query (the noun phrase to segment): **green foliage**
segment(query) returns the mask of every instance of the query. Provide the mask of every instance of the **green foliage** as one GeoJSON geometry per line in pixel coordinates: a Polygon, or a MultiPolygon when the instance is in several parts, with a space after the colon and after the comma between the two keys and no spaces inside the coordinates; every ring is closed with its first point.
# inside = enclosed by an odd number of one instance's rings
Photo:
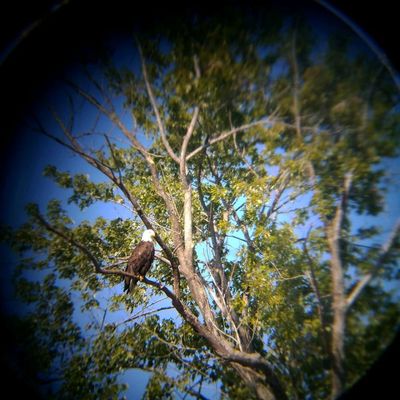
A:
{"type": "MultiPolygon", "coordinates": [[[[233,17],[229,23],[214,24],[212,19],[165,28],[163,35],[146,34],[140,37],[149,77],[172,150],[178,154],[195,106],[200,108],[199,120],[188,148],[188,155],[204,143],[206,147],[189,160],[187,173],[193,190],[192,214],[194,230],[195,266],[208,286],[209,293],[218,291],[217,253],[228,281],[229,305],[252,334],[254,349],[271,363],[291,398],[328,398],[330,369],[323,336],[329,337],[332,323],[330,254],[326,233],[344,193],[343,180],[351,172],[352,182],[339,239],[348,295],[362,276],[372,271],[380,257],[379,247],[368,246],[379,239],[379,220],[357,229],[357,217],[378,215],[385,209],[385,174],[381,162],[398,154],[399,133],[398,94],[391,86],[390,77],[379,64],[350,41],[337,37],[323,46],[303,20],[294,26],[291,21],[271,20],[253,28],[246,18],[233,17]],[[208,142],[222,133],[272,115],[270,122],[236,132],[222,141],[208,142]],[[196,61],[201,75],[196,77],[196,61]],[[296,111],[295,96],[301,109],[296,111]]],[[[15,324],[28,333],[17,339],[32,357],[33,369],[51,378],[55,370],[62,383],[54,389],[53,398],[116,399],[126,388],[116,380],[124,371],[140,369],[151,373],[143,399],[167,399],[219,381],[222,398],[255,398],[231,367],[213,354],[205,340],[175,314],[153,313],[161,293],[140,283],[131,295],[122,294],[121,276],[98,274],[86,252],[90,252],[103,267],[123,268],[133,244],[138,242],[143,227],[137,212],[124,217],[122,206],[130,207],[129,198],[115,183],[120,179],[169,248],[174,252],[170,216],[141,152],[112,138],[93,142],[98,146],[90,154],[114,179],[102,181],[87,174],[60,170],[55,166],[46,166],[44,175],[66,191],[65,201],[53,200],[47,205],[27,205],[27,222],[16,229],[4,229],[1,236],[21,258],[15,274],[15,288],[21,300],[29,305],[29,314],[15,324]],[[113,219],[101,217],[73,222],[73,205],[84,211],[112,203],[122,212],[113,219]],[[55,230],[45,228],[43,217],[55,230]]],[[[394,327],[399,324],[400,309],[387,286],[400,278],[396,268],[399,248],[398,239],[379,267],[374,280],[349,311],[346,338],[346,370],[350,384],[362,374],[391,340],[394,327]]],[[[132,116],[140,138],[156,161],[159,180],[183,224],[183,191],[176,162],[169,158],[162,141],[143,77],[138,70],[116,66],[109,60],[104,75],[110,94],[122,97],[125,111],[132,116]]],[[[173,288],[173,272],[167,264],[156,260],[148,276],[173,288]]],[[[210,301],[222,332],[235,345],[235,331],[210,294],[210,301]]],[[[200,314],[185,280],[181,280],[182,299],[196,315],[200,314]]]]}

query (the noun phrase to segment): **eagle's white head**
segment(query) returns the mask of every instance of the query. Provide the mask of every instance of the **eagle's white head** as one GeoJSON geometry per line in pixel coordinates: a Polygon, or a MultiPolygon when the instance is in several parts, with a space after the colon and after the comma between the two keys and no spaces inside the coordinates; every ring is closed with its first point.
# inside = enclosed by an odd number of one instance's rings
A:
{"type": "Polygon", "coordinates": [[[149,229],[144,231],[142,237],[142,241],[149,242],[153,242],[153,240],[155,237],[155,232],[153,230],[149,229]]]}

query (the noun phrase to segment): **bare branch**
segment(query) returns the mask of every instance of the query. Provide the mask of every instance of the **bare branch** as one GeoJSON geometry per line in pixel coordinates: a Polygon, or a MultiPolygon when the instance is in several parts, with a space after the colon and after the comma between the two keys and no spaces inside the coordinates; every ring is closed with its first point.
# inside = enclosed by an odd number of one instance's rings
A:
{"type": "Polygon", "coordinates": [[[147,92],[155,115],[163,144],[169,155],[175,162],[179,164],[180,160],[171,147],[167,139],[166,130],[160,115],[154,94],[149,81],[145,59],[143,53],[142,48],[138,39],[136,38],[139,54],[141,61],[142,70],[143,76],[145,83],[147,92]]]}
{"type": "Polygon", "coordinates": [[[272,121],[268,118],[264,118],[264,119],[243,125],[239,127],[231,129],[231,130],[223,132],[219,134],[215,134],[205,143],[197,148],[187,155],[186,160],[190,159],[205,149],[213,144],[221,141],[238,132],[244,131],[252,127],[269,123],[272,121]]]}
{"type": "Polygon", "coordinates": [[[371,281],[379,271],[382,265],[392,250],[400,234],[400,218],[396,223],[388,239],[385,243],[381,248],[379,256],[371,272],[366,275],[360,280],[349,294],[346,300],[347,312],[359,297],[363,290],[371,281]]]}
{"type": "Polygon", "coordinates": [[[360,280],[359,280],[355,287],[351,291],[346,299],[346,311],[348,312],[358,298],[361,293],[365,287],[369,284],[373,277],[373,273],[370,273],[366,275],[360,280]]]}
{"type": "MultiPolygon", "coordinates": [[[[186,133],[181,147],[180,162],[180,166],[181,174],[186,172],[184,167],[186,167],[186,155],[189,142],[194,131],[194,129],[198,120],[199,112],[199,108],[197,105],[194,109],[191,121],[189,125],[186,133]]],[[[197,55],[194,55],[193,60],[194,60],[195,78],[195,84],[197,85],[201,75],[200,69],[199,62],[197,55]]]]}
{"type": "Polygon", "coordinates": [[[75,137],[73,136],[71,132],[65,125],[61,119],[55,111],[51,109],[51,112],[55,120],[61,129],[64,135],[70,141],[70,146],[61,140],[47,132],[42,126],[41,132],[47,136],[78,154],[82,157],[93,166],[104,174],[109,178],[117,184],[113,169],[108,165],[94,157],[84,151],[82,147],[75,137]]]}
{"type": "Polygon", "coordinates": [[[84,66],[83,69],[85,75],[88,79],[94,86],[101,95],[107,104],[114,113],[115,111],[114,104],[107,91],[98,81],[89,70],[87,66],[84,66]]]}
{"type": "Polygon", "coordinates": [[[114,110],[110,110],[106,108],[93,96],[71,81],[67,81],[68,85],[78,94],[85,99],[94,106],[104,115],[119,128],[124,135],[131,143],[144,157],[148,162],[148,158],[152,160],[150,155],[145,148],[137,139],[135,134],[125,127],[121,120],[117,115],[114,110]]]}
{"type": "Polygon", "coordinates": [[[186,173],[184,169],[182,172],[183,167],[186,166],[186,155],[189,142],[194,131],[195,126],[199,115],[199,107],[195,107],[190,124],[185,135],[182,145],[181,149],[180,160],[181,174],[186,173]]]}

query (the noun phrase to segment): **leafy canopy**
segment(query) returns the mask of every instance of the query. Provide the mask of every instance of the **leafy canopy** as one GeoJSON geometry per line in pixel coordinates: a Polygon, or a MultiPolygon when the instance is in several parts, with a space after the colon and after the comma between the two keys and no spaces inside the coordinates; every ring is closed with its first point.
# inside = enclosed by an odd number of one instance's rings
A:
{"type": "MultiPolygon", "coordinates": [[[[228,281],[230,297],[226,300],[252,335],[253,348],[270,362],[292,398],[326,398],[329,393],[330,371],[325,339],[331,334],[333,320],[330,252],[326,229],[333,219],[344,192],[343,182],[350,173],[352,181],[340,235],[346,294],[381,261],[370,284],[365,288],[347,315],[345,374],[350,384],[361,375],[388,343],[399,320],[399,308],[388,284],[399,278],[396,261],[398,240],[384,260],[380,260],[383,229],[378,219],[368,218],[386,211],[385,194],[391,191],[382,161],[398,155],[399,123],[398,96],[390,77],[377,60],[339,32],[319,40],[311,21],[275,18],[258,24],[254,16],[229,16],[226,20],[202,19],[138,36],[131,49],[136,63],[126,66],[111,57],[100,65],[87,65],[85,91],[71,84],[68,89],[73,101],[87,100],[94,111],[100,111],[93,99],[111,112],[112,132],[98,134],[104,127],[80,131],[64,122],[66,110],[53,111],[59,130],[41,125],[41,131],[72,149],[103,173],[98,180],[83,172],[64,171],[52,165],[46,167],[43,174],[65,190],[65,197],[44,204],[27,206],[27,223],[15,229],[4,230],[4,237],[21,258],[15,276],[15,288],[22,301],[31,306],[18,324],[29,335],[20,339],[30,354],[37,379],[61,379],[49,390],[54,398],[118,398],[125,388],[117,378],[127,370],[138,369],[151,373],[143,399],[173,398],[177,392],[207,397],[207,386],[218,382],[222,398],[254,398],[254,394],[237,378],[233,369],[213,352],[208,343],[181,319],[159,289],[141,283],[132,295],[123,295],[120,275],[100,275],[77,243],[89,251],[106,268],[113,266],[122,270],[134,244],[139,240],[144,225],[127,192],[135,199],[169,249],[175,251],[170,216],[141,151],[127,141],[118,121],[122,121],[156,161],[159,182],[172,201],[183,226],[184,195],[179,179],[179,168],[166,149],[141,66],[143,60],[170,148],[177,155],[196,106],[201,110],[188,149],[187,173],[193,193],[192,210],[195,270],[200,272],[221,331],[235,345],[235,329],[216,302],[222,274],[215,267],[219,262],[228,281]],[[114,204],[117,211],[111,220],[101,216],[106,203],[114,204]],[[91,207],[98,212],[96,219],[73,221],[91,207]],[[49,230],[44,220],[62,235],[49,230]],[[122,179],[125,192],[115,182],[122,179]]],[[[170,265],[158,258],[150,273],[152,279],[172,288],[174,275],[170,265]]],[[[181,279],[181,299],[197,315],[201,314],[185,279],[181,279]]],[[[75,120],[85,118],[76,113],[75,120]]]]}

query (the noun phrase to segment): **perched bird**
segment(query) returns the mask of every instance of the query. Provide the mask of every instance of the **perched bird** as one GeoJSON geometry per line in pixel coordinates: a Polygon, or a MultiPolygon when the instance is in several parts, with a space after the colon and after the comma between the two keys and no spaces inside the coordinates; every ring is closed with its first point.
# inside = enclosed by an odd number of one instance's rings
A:
{"type": "Polygon", "coordinates": [[[128,260],[127,266],[125,271],[129,273],[135,274],[140,276],[138,278],[124,277],[124,291],[129,292],[133,290],[141,276],[143,278],[150,268],[154,259],[155,250],[153,240],[155,236],[155,232],[152,230],[145,230],[139,243],[133,250],[132,254],[128,260]]]}

